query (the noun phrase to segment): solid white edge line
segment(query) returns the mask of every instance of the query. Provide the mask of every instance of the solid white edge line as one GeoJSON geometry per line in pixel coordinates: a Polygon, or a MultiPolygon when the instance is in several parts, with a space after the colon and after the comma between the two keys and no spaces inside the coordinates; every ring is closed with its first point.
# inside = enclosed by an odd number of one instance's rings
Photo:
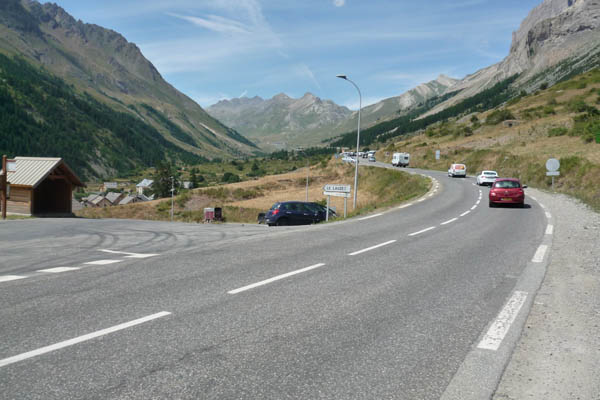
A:
{"type": "Polygon", "coordinates": [[[411,204],[413,203],[408,203],[410,204],[406,204],[398,207],[398,209],[401,209],[406,208],[413,205],[411,204]]]}
{"type": "Polygon", "coordinates": [[[545,214],[548,219],[551,219],[552,217],[551,213],[547,212],[545,214]]]}
{"type": "Polygon", "coordinates": [[[319,263],[311,266],[280,275],[275,277],[271,278],[252,284],[236,289],[226,292],[229,294],[235,294],[255,288],[261,286],[283,279],[294,275],[312,270],[321,267],[327,264],[319,263]]]}
{"type": "Polygon", "coordinates": [[[553,235],[553,225],[548,224],[546,230],[545,234],[548,235],[553,235]]]}
{"type": "Polygon", "coordinates": [[[532,260],[533,263],[541,263],[548,248],[548,246],[546,245],[540,245],[536,251],[536,252],[532,260]]]}
{"type": "Polygon", "coordinates": [[[56,267],[54,268],[53,268],[37,270],[37,272],[50,273],[59,273],[72,271],[81,269],[77,267],[56,267]]]}
{"type": "Polygon", "coordinates": [[[544,210],[546,207],[544,204],[540,203],[538,203],[544,210]]]}
{"type": "Polygon", "coordinates": [[[3,275],[5,276],[0,276],[0,282],[5,282],[23,279],[27,278],[26,276],[10,275],[3,275]]]}
{"type": "Polygon", "coordinates": [[[453,222],[458,220],[458,218],[453,218],[453,219],[446,221],[440,224],[441,225],[446,225],[453,222]]]}
{"type": "Polygon", "coordinates": [[[384,214],[380,213],[378,214],[377,214],[365,217],[358,219],[358,221],[368,220],[369,219],[381,216],[384,214]]]}
{"type": "Polygon", "coordinates": [[[427,228],[420,231],[409,234],[408,236],[415,236],[428,231],[435,229],[435,227],[433,226],[428,228],[427,228]]]}
{"type": "Polygon", "coordinates": [[[473,210],[477,208],[477,205],[473,205],[475,206],[471,207],[471,210],[473,210]]]}
{"type": "Polygon", "coordinates": [[[390,241],[373,246],[351,253],[347,254],[350,256],[352,256],[360,254],[388,245],[396,242],[396,240],[390,240],[390,241]]]}
{"type": "Polygon", "coordinates": [[[467,211],[463,213],[459,216],[463,217],[469,214],[471,211],[467,211]]]}
{"type": "Polygon", "coordinates": [[[81,336],[41,348],[4,359],[0,360],[0,367],[2,367],[47,353],[80,343],[128,328],[159,318],[172,314],[164,311],[128,322],[81,336]]]}
{"type": "Polygon", "coordinates": [[[129,252],[117,251],[105,249],[99,249],[99,251],[100,251],[113,254],[124,254],[126,258],[147,258],[152,257],[160,255],[158,254],[149,254],[151,253],[146,254],[140,253],[133,253],[129,252]]]}
{"type": "Polygon", "coordinates": [[[526,300],[528,293],[520,291],[515,291],[485,335],[478,345],[478,348],[483,349],[497,351],[526,300]]]}
{"type": "Polygon", "coordinates": [[[537,198],[533,196],[529,196],[532,200],[537,201],[537,198]]]}

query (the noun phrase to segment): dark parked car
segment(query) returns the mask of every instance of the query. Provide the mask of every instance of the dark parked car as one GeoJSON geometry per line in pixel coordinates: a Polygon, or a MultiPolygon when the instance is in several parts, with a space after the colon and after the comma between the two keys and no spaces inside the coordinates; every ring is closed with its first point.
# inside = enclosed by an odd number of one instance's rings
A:
{"type": "Polygon", "coordinates": [[[510,178],[497,178],[494,182],[489,193],[489,207],[494,207],[501,204],[515,204],[521,207],[524,207],[525,194],[523,189],[528,187],[525,185],[521,185],[520,179],[510,178]]]}
{"type": "MultiPolygon", "coordinates": [[[[265,215],[265,223],[271,226],[296,225],[311,224],[320,222],[326,220],[326,207],[316,203],[295,201],[289,201],[285,202],[276,202],[265,215]]],[[[330,218],[334,217],[335,213],[330,209],[330,218]]]]}

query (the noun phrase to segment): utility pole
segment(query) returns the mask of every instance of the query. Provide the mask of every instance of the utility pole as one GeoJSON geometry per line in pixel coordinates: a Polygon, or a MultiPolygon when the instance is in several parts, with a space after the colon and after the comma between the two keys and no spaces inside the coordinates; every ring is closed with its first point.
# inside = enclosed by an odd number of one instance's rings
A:
{"type": "Polygon", "coordinates": [[[2,159],[2,174],[0,177],[1,202],[1,209],[2,219],[6,220],[7,208],[7,156],[3,154],[2,159]]]}
{"type": "Polygon", "coordinates": [[[309,179],[310,165],[308,157],[307,159],[307,168],[306,185],[306,202],[308,202],[308,198],[309,184],[309,179]]]}
{"type": "Polygon", "coordinates": [[[174,177],[172,176],[170,176],[172,185],[171,192],[171,222],[173,222],[174,212],[174,177]]]}

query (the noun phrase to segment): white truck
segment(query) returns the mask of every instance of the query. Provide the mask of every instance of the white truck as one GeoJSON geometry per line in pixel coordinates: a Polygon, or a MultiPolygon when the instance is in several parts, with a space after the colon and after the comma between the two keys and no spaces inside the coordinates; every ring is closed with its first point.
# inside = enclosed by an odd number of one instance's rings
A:
{"type": "Polygon", "coordinates": [[[392,165],[396,167],[409,167],[410,155],[409,153],[394,153],[393,156],[392,161],[392,165]]]}

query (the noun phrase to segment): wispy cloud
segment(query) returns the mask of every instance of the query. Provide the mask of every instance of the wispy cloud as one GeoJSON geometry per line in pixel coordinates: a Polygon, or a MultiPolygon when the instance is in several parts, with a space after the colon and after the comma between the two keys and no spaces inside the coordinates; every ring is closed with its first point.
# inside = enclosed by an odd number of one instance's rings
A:
{"type": "Polygon", "coordinates": [[[190,16],[185,16],[172,13],[168,13],[166,14],[189,22],[195,25],[212,31],[223,33],[234,33],[249,34],[250,32],[243,23],[230,19],[214,15],[208,15],[206,18],[190,16]]]}
{"type": "Polygon", "coordinates": [[[321,90],[321,86],[317,79],[316,79],[314,74],[312,70],[305,64],[298,64],[293,67],[293,69],[294,73],[301,78],[310,80],[319,90],[321,90]]]}
{"type": "Polygon", "coordinates": [[[336,7],[343,7],[345,4],[345,0],[334,0],[333,3],[336,7]]]}
{"type": "Polygon", "coordinates": [[[247,95],[248,93],[247,89],[246,91],[245,89],[244,92],[239,95],[238,98],[241,98],[247,95]]]}

